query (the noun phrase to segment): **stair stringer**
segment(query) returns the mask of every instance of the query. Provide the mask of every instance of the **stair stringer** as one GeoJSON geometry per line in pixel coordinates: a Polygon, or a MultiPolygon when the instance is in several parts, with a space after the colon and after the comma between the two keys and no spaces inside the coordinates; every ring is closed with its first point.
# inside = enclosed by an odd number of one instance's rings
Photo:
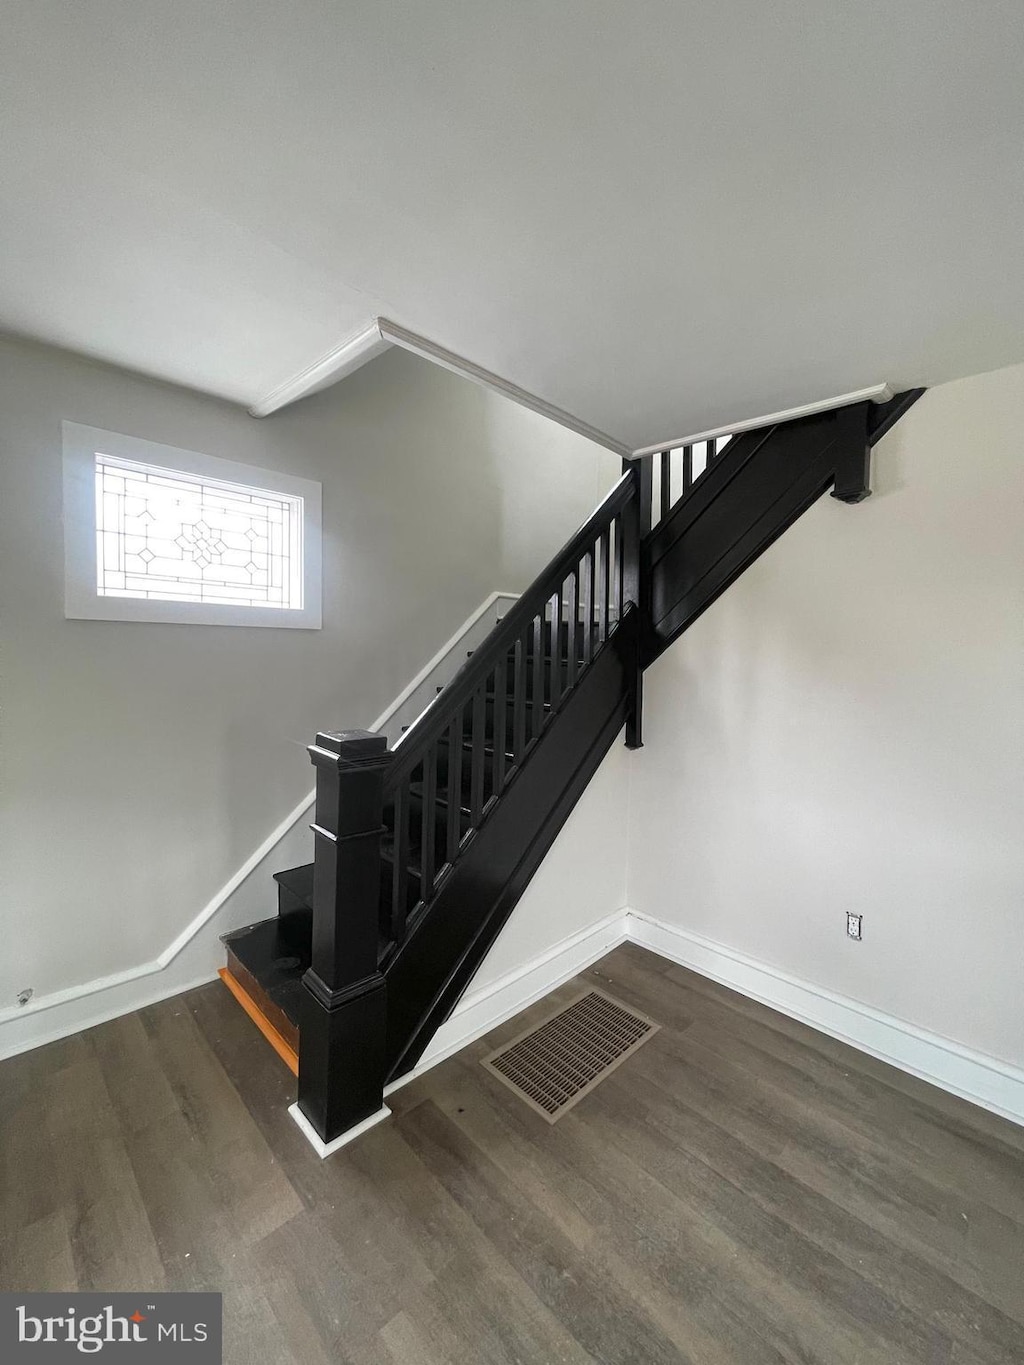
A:
{"type": "Polygon", "coordinates": [[[645,667],[676,640],[794,521],[831,487],[840,500],[855,503],[868,497],[869,405],[865,403],[742,435],[731,444],[691,490],[644,541],[641,552],[645,607],[644,663],[645,667]]]}

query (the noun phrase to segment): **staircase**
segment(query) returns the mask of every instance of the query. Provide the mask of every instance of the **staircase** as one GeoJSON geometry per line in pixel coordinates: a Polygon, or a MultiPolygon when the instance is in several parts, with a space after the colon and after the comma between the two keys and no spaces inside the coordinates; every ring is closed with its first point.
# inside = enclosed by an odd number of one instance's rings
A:
{"type": "Polygon", "coordinates": [[[298,1075],[298,1107],[325,1144],[381,1111],[384,1085],[411,1070],[460,997],[590,779],[624,726],[629,747],[642,744],[642,671],[824,491],[852,504],[867,496],[869,449],[922,392],[914,389],[883,405],[863,404],[626,463],[621,481],[390,751],[385,737],[358,730],[319,734],[309,752],[317,771],[314,864],[278,873],[278,916],[227,935],[225,980],[298,1075]]]}

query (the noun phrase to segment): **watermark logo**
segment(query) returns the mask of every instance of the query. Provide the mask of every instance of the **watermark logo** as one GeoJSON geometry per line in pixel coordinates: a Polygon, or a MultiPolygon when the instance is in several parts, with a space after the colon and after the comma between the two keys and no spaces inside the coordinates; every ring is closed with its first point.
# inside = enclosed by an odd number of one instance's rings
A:
{"type": "Polygon", "coordinates": [[[151,1360],[159,1365],[222,1365],[222,1295],[214,1293],[103,1294],[91,1293],[61,1293],[0,1294],[0,1361],[40,1365],[62,1365],[88,1357],[131,1365],[144,1365],[151,1360]]]}

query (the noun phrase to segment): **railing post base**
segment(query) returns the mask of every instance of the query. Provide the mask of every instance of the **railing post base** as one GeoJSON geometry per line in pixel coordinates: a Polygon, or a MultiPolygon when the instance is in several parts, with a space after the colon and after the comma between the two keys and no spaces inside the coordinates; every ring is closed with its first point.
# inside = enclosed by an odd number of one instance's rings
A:
{"type": "Polygon", "coordinates": [[[638,691],[637,700],[632,710],[628,715],[626,721],[625,747],[630,750],[637,750],[644,747],[642,732],[642,706],[641,695],[638,691]]]}
{"type": "Polygon", "coordinates": [[[868,403],[840,411],[836,418],[849,433],[843,440],[843,448],[836,461],[834,486],[830,495],[834,498],[848,504],[857,504],[871,496],[870,477],[870,465],[871,449],[868,432],[868,403]]]}
{"type": "Polygon", "coordinates": [[[311,968],[302,979],[307,991],[301,1023],[298,1089],[298,1107],[325,1145],[380,1110],[383,1104],[387,1013],[385,978],[379,973],[331,992],[311,968]]]}

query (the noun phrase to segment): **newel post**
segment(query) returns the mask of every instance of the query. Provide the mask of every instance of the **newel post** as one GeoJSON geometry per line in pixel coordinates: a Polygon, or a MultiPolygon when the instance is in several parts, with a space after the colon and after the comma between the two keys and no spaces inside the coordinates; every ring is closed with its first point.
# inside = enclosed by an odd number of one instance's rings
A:
{"type": "Polygon", "coordinates": [[[626,722],[626,747],[632,749],[642,748],[642,680],[645,627],[649,614],[645,595],[646,585],[642,561],[642,541],[651,528],[653,472],[653,457],[642,457],[623,461],[623,472],[632,475],[635,495],[622,512],[623,604],[634,603],[640,614],[639,628],[635,633],[636,643],[632,682],[632,700],[626,722]]]}
{"type": "Polygon", "coordinates": [[[386,736],[354,730],[319,734],[309,752],[317,774],[314,832],[315,850],[311,965],[302,979],[307,992],[300,1026],[298,1107],[326,1144],[382,1108],[385,1061],[386,987],[377,965],[379,898],[384,778],[390,759],[386,736]]]}

